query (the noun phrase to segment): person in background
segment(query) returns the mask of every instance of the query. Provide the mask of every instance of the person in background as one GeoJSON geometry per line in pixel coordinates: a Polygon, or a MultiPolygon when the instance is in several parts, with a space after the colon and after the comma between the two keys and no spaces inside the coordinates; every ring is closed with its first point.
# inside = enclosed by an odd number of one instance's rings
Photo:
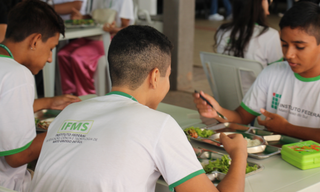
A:
{"type": "MultiPolygon", "coordinates": [[[[49,109],[53,107],[56,109],[63,109],[63,107],[56,107],[52,106],[52,103],[69,103],[71,98],[75,98],[74,97],[70,97],[70,95],[64,95],[62,96],[58,96],[50,98],[45,98],[35,99],[34,102],[34,110],[35,112],[43,109],[49,109]]],[[[0,24],[0,39],[2,39],[4,40],[7,27],[7,16],[10,10],[17,4],[24,0],[9,0],[7,1],[0,1],[0,20],[2,24],[0,24]]]]}
{"type": "MultiPolygon", "coordinates": [[[[81,38],[71,42],[60,50],[58,54],[58,59],[62,85],[63,94],[72,94],[80,96],[90,94],[95,94],[95,90],[93,76],[95,72],[99,58],[105,54],[102,40],[89,38],[81,38]]],[[[133,8],[133,4],[132,0],[111,0],[99,1],[97,0],[92,3],[93,10],[104,7],[117,11],[116,21],[112,23],[106,23],[102,29],[114,36],[119,30],[133,24],[134,20],[133,8]]],[[[73,8],[72,19],[87,19],[92,17],[89,15],[83,15],[73,8]]]]}
{"type": "Polygon", "coordinates": [[[216,188],[206,175],[191,146],[186,136],[175,120],[169,115],[155,110],[170,88],[169,78],[171,71],[171,57],[172,43],[161,33],[150,26],[129,26],[116,34],[111,43],[108,54],[108,58],[112,83],[112,91],[105,96],[98,97],[68,106],[55,120],[50,126],[39,158],[31,188],[31,192],[75,191],[79,192],[98,191],[107,191],[118,192],[122,191],[139,192],[154,192],[156,183],[161,174],[169,186],[170,191],[182,192],[201,191],[244,191],[244,186],[247,152],[246,142],[241,134],[236,134],[229,138],[226,134],[221,134],[221,141],[232,159],[232,164],[226,176],[216,188]],[[64,139],[66,134],[73,134],[74,138],[64,139]]]}
{"type": "MultiPolygon", "coordinates": [[[[215,42],[214,47],[217,53],[225,54],[257,61],[261,63],[265,67],[269,64],[283,59],[280,40],[278,31],[268,26],[266,22],[266,17],[269,13],[268,9],[269,5],[268,0],[233,0],[233,7],[237,7],[237,9],[233,9],[233,17],[232,21],[221,25],[217,31],[214,37],[215,42]]],[[[256,77],[252,72],[245,71],[241,71],[242,88],[244,95],[248,90],[253,83],[256,77]]]]}
{"type": "MultiPolygon", "coordinates": [[[[218,0],[211,0],[211,3],[210,14],[208,18],[209,20],[222,21],[224,18],[224,16],[220,15],[218,12],[218,0]]],[[[229,0],[223,0],[223,3],[225,8],[226,14],[225,12],[225,17],[228,21],[229,20],[232,18],[232,8],[229,0]]]]}
{"type": "Polygon", "coordinates": [[[72,19],[71,16],[71,15],[74,9],[75,10],[79,11],[82,14],[86,14],[86,4],[87,0],[51,0],[52,2],[51,4],[50,1],[46,0],[43,1],[45,1],[53,6],[54,10],[60,15],[63,20],[67,20],[72,19]]]}
{"type": "Polygon", "coordinates": [[[27,168],[28,163],[38,158],[46,133],[36,135],[34,112],[42,108],[61,109],[71,103],[81,101],[77,97],[69,95],[67,96],[34,100],[34,74],[36,74],[44,67],[45,63],[52,61],[52,54],[51,50],[57,45],[60,34],[64,34],[64,26],[63,21],[50,6],[43,2],[38,0],[26,0],[16,5],[9,13],[5,38],[0,47],[0,107],[3,111],[0,114],[0,186],[2,186],[17,191],[27,191],[32,178],[27,168]]]}
{"type": "MultiPolygon", "coordinates": [[[[282,51],[286,61],[275,63],[266,67],[257,78],[254,83],[245,96],[240,106],[234,111],[229,110],[222,108],[216,100],[210,96],[200,91],[200,94],[208,100],[213,106],[218,111],[226,117],[231,122],[243,124],[248,124],[257,116],[262,114],[267,118],[263,119],[260,117],[257,118],[260,125],[264,126],[270,131],[306,140],[313,140],[320,143],[320,110],[319,106],[320,82],[320,25],[319,21],[320,15],[320,7],[316,4],[309,2],[299,2],[286,12],[282,18],[279,25],[281,30],[280,36],[282,47],[282,51]]],[[[211,108],[206,102],[201,99],[199,93],[194,95],[194,101],[197,105],[198,110],[201,115],[210,118],[214,118],[222,122],[226,121],[217,116],[216,111],[211,108]]]]}

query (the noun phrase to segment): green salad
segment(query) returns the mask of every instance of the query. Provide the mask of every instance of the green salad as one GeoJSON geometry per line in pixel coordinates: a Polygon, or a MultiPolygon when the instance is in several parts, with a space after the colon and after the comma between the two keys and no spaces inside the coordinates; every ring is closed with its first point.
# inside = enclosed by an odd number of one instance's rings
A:
{"type": "MultiPolygon", "coordinates": [[[[206,173],[210,173],[214,171],[216,171],[221,172],[226,174],[228,171],[231,163],[231,159],[226,155],[223,155],[221,159],[218,159],[214,161],[209,161],[209,163],[205,165],[203,165],[203,169],[204,169],[206,173]]],[[[258,169],[257,165],[251,166],[250,167],[247,163],[246,170],[246,174],[250,172],[254,171],[258,169]]]]}
{"type": "Polygon", "coordinates": [[[191,126],[193,127],[191,127],[184,129],[184,131],[188,137],[189,136],[195,138],[200,137],[207,138],[216,132],[213,132],[215,131],[205,129],[203,130],[199,129],[201,128],[195,127],[191,126]]]}

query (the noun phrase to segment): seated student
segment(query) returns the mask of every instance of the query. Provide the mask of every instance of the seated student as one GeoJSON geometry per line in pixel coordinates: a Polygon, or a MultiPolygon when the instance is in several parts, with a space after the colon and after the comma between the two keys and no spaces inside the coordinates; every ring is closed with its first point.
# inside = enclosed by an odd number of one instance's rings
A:
{"type": "MultiPolygon", "coordinates": [[[[105,55],[102,39],[84,38],[80,38],[73,41],[61,49],[58,54],[59,67],[60,71],[62,86],[62,90],[64,94],[73,94],[78,96],[96,93],[94,85],[94,74],[96,70],[99,58],[105,55]]],[[[106,23],[103,28],[104,31],[109,32],[113,36],[120,30],[128,26],[133,24],[134,20],[133,7],[133,0],[95,0],[92,5],[93,10],[104,7],[106,7],[117,11],[115,22],[111,23],[106,23]]],[[[87,19],[92,17],[89,15],[83,15],[75,9],[72,15],[72,19],[87,19]]]]}
{"type": "MultiPolygon", "coordinates": [[[[214,107],[217,111],[226,116],[229,121],[244,124],[248,124],[257,116],[261,114],[267,117],[264,121],[258,116],[258,123],[268,128],[268,130],[298,138],[320,142],[320,110],[319,106],[320,102],[319,98],[320,90],[320,36],[319,32],[320,28],[319,20],[320,16],[320,8],[316,4],[309,2],[299,2],[286,12],[280,21],[282,50],[287,61],[273,64],[265,68],[255,81],[253,85],[245,96],[242,103],[234,112],[223,108],[210,96],[201,92],[201,93],[214,107]]],[[[201,115],[206,117],[218,119],[220,121],[225,121],[218,117],[216,112],[205,102],[199,98],[199,94],[194,94],[194,100],[201,115]]]]}
{"type": "Polygon", "coordinates": [[[67,105],[80,100],[76,97],[71,95],[52,98],[43,98],[34,101],[34,78],[33,74],[37,74],[44,66],[48,62],[52,62],[52,54],[51,50],[58,44],[59,34],[64,34],[64,25],[62,19],[56,14],[52,8],[45,3],[37,0],[25,0],[14,7],[8,15],[8,25],[5,39],[0,46],[0,107],[3,111],[0,115],[0,186],[19,191],[26,191],[31,181],[31,176],[27,169],[27,163],[28,163],[38,158],[43,140],[46,134],[36,134],[34,116],[34,112],[43,108],[62,109],[67,105]]]}
{"type": "MultiPolygon", "coordinates": [[[[269,5],[268,0],[233,0],[233,7],[237,7],[233,11],[233,16],[232,21],[221,25],[214,36],[216,52],[242,58],[258,61],[265,67],[271,63],[282,60],[283,56],[281,50],[281,45],[279,36],[279,32],[267,25],[266,18],[269,13],[268,9],[269,5]]],[[[256,77],[252,72],[244,71],[240,71],[243,93],[245,94],[249,89],[253,83],[256,77]]]]}
{"type": "MultiPolygon", "coordinates": [[[[75,104],[69,105],[56,119],[50,126],[38,162],[33,180],[32,187],[32,192],[45,191],[75,191],[79,192],[96,191],[135,191],[139,192],[154,191],[156,182],[161,174],[166,181],[171,191],[183,192],[196,191],[218,191],[205,174],[188,140],[183,131],[171,116],[155,110],[160,102],[165,96],[169,89],[169,77],[171,70],[171,43],[163,34],[148,26],[130,26],[118,32],[113,39],[109,49],[108,58],[113,86],[112,91],[105,96],[98,97],[75,104]]],[[[222,133],[221,139],[232,160],[232,165],[227,175],[221,183],[217,186],[220,191],[244,191],[245,170],[247,153],[245,139],[237,133],[233,139],[222,133]]]]}
{"type": "Polygon", "coordinates": [[[77,10],[78,11],[82,14],[85,14],[86,12],[86,5],[87,0],[53,0],[53,7],[56,12],[60,15],[63,20],[68,20],[73,18],[71,18],[73,10],[77,10]]]}

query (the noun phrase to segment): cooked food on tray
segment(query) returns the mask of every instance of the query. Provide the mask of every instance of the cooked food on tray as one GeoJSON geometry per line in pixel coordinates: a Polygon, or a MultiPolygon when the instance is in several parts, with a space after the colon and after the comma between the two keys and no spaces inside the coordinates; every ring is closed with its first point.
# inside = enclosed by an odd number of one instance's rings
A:
{"type": "Polygon", "coordinates": [[[54,119],[55,118],[43,119],[45,120],[40,120],[36,118],[35,117],[35,121],[36,127],[47,130],[49,126],[54,119]]]}
{"type": "MultiPolygon", "coordinates": [[[[227,174],[228,171],[231,163],[231,159],[226,155],[224,155],[220,158],[222,159],[217,159],[213,161],[209,160],[210,161],[206,162],[205,161],[201,163],[206,173],[210,173],[214,171],[222,172],[223,173],[227,174]]],[[[246,174],[256,170],[258,169],[258,167],[257,165],[251,166],[247,164],[246,169],[246,174]]]]}
{"type": "Polygon", "coordinates": [[[214,134],[215,132],[211,130],[205,129],[201,129],[198,127],[192,127],[194,126],[184,129],[184,131],[186,134],[186,135],[191,137],[196,138],[200,137],[207,138],[214,134]]]}
{"type": "Polygon", "coordinates": [[[65,23],[75,25],[89,25],[94,24],[94,20],[92,19],[79,19],[77,20],[69,20],[65,21],[65,23]]]}
{"type": "Polygon", "coordinates": [[[247,147],[252,147],[256,146],[261,145],[261,141],[257,139],[250,140],[252,139],[245,137],[245,139],[247,142],[247,147]]]}

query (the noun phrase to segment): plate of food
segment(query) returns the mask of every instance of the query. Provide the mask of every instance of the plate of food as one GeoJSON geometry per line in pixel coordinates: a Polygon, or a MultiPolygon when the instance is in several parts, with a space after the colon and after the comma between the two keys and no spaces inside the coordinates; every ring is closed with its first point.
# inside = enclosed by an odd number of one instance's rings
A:
{"type": "MultiPolygon", "coordinates": [[[[194,149],[199,160],[208,178],[212,181],[216,180],[221,181],[226,175],[229,170],[231,164],[231,160],[228,155],[218,152],[201,148],[196,149],[195,147],[194,149]]],[[[257,173],[261,171],[262,171],[263,167],[259,164],[248,161],[247,160],[246,173],[246,177],[257,173]]]]}
{"type": "Polygon", "coordinates": [[[55,118],[61,111],[62,110],[48,110],[44,109],[39,111],[34,114],[35,120],[36,130],[39,131],[45,131],[47,130],[49,126],[55,118]]]}
{"type": "MultiPolygon", "coordinates": [[[[191,127],[184,129],[185,134],[191,139],[194,140],[214,145],[223,148],[223,146],[220,141],[220,134],[222,133],[217,130],[213,130],[207,127],[203,128],[195,127],[191,127]]],[[[238,132],[222,132],[227,135],[232,134],[242,134],[243,136],[247,141],[247,152],[250,153],[259,153],[264,151],[266,147],[266,142],[263,137],[249,133],[248,133],[242,131],[238,132]]]]}
{"type": "Polygon", "coordinates": [[[36,119],[35,118],[36,128],[38,128],[42,129],[47,130],[49,126],[55,118],[49,118],[47,119],[42,120],[36,119]]]}
{"type": "Polygon", "coordinates": [[[97,26],[97,23],[92,19],[80,19],[76,20],[65,20],[64,23],[66,28],[88,28],[97,26]]]}

